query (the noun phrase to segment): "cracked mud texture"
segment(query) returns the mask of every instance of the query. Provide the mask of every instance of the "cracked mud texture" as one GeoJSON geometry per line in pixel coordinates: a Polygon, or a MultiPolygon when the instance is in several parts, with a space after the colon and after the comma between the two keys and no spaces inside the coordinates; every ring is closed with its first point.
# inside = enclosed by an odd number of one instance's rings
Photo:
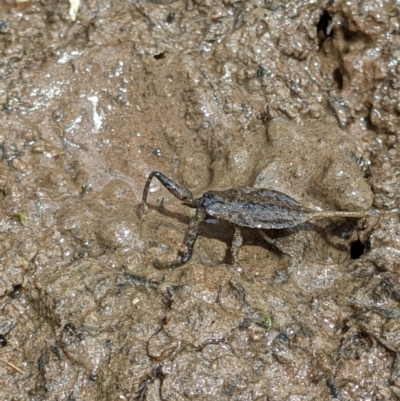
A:
{"type": "Polygon", "coordinates": [[[305,205],[336,210],[390,210],[399,206],[400,151],[397,144],[400,124],[400,4],[395,1],[171,1],[83,1],[76,22],[69,21],[68,1],[2,1],[0,5],[0,400],[271,400],[400,400],[400,226],[398,214],[320,221],[288,231],[268,232],[290,258],[265,244],[257,231],[244,230],[244,244],[239,254],[240,266],[226,264],[233,228],[214,220],[202,224],[191,261],[176,270],[156,270],[151,261],[175,258],[193,211],[183,206],[155,180],[151,187],[148,212],[140,222],[137,210],[147,175],[157,169],[198,195],[208,190],[247,185],[272,188],[287,193],[305,205]]]}

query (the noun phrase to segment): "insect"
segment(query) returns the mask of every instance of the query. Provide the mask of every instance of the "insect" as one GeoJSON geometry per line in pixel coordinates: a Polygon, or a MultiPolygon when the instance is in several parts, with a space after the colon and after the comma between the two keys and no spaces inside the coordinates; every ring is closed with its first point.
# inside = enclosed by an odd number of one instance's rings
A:
{"type": "Polygon", "coordinates": [[[210,191],[205,193],[199,198],[194,198],[191,192],[173,181],[160,172],[154,170],[148,177],[143,191],[142,206],[144,211],[148,210],[147,201],[148,191],[153,177],[157,178],[165,188],[185,205],[196,209],[195,215],[191,220],[184,239],[184,248],[173,262],[162,262],[156,259],[153,263],[156,268],[175,268],[185,263],[191,258],[194,245],[198,236],[200,222],[209,217],[226,221],[232,224],[235,229],[232,242],[231,251],[233,262],[238,264],[238,252],[243,242],[241,227],[245,227],[258,229],[261,235],[267,242],[274,244],[273,240],[268,237],[262,230],[267,229],[290,229],[313,219],[335,217],[358,218],[376,214],[372,211],[326,211],[314,210],[303,206],[293,198],[281,192],[271,189],[255,188],[247,186],[239,187],[222,191],[210,191]]]}

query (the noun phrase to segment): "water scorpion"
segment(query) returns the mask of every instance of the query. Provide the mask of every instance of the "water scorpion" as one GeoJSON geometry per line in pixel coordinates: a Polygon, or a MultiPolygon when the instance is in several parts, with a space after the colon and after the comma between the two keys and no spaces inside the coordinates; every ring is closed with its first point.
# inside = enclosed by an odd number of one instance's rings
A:
{"type": "MultiPolygon", "coordinates": [[[[188,229],[184,238],[184,248],[173,262],[162,262],[156,259],[153,263],[156,268],[175,268],[185,263],[191,258],[194,245],[198,236],[200,223],[207,218],[213,218],[229,222],[235,227],[231,249],[232,261],[238,265],[238,252],[243,242],[241,231],[242,227],[258,229],[262,237],[271,244],[275,243],[261,230],[280,229],[289,229],[314,219],[335,217],[350,218],[361,218],[377,214],[377,211],[328,211],[316,210],[303,206],[290,196],[276,190],[244,186],[221,191],[207,191],[199,198],[194,198],[192,192],[173,181],[160,172],[154,170],[148,177],[143,191],[142,206],[144,211],[148,210],[147,201],[148,191],[153,177],[157,178],[166,189],[186,206],[196,209],[195,215],[190,221],[188,229]]],[[[388,213],[398,212],[395,210],[388,213]]]]}

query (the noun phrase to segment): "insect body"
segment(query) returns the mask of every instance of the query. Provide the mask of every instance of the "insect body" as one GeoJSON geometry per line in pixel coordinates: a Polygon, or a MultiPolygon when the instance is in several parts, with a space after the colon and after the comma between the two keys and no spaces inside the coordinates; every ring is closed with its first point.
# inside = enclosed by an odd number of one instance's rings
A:
{"type": "MultiPolygon", "coordinates": [[[[373,212],[329,211],[319,211],[304,207],[294,199],[287,195],[276,190],[248,187],[240,187],[222,191],[210,191],[205,193],[199,198],[194,198],[191,192],[171,180],[160,172],[153,171],[148,178],[143,191],[142,203],[144,210],[147,210],[147,199],[149,188],[152,178],[156,177],[167,190],[180,200],[185,205],[196,209],[196,214],[190,222],[184,241],[184,249],[175,261],[165,263],[155,260],[154,265],[159,268],[180,266],[190,259],[194,245],[198,235],[200,222],[207,217],[215,218],[226,221],[234,225],[235,229],[231,250],[233,261],[238,264],[238,251],[243,242],[241,234],[240,227],[246,227],[260,229],[289,229],[316,218],[336,217],[360,218],[374,214],[373,212]]],[[[263,238],[268,242],[274,242],[261,231],[260,232],[263,238]]]]}

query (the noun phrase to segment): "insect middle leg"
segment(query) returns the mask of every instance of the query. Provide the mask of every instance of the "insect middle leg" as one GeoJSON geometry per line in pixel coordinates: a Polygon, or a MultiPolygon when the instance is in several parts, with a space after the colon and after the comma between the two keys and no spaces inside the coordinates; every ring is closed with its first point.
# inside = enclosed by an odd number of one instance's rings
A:
{"type": "Polygon", "coordinates": [[[241,229],[239,227],[235,227],[235,229],[230,250],[231,252],[231,256],[233,264],[238,265],[239,263],[239,257],[238,259],[239,251],[240,249],[243,244],[243,238],[241,233],[241,229]]]}
{"type": "Polygon", "coordinates": [[[187,262],[191,258],[194,245],[196,241],[199,231],[200,222],[204,220],[206,214],[201,209],[197,209],[194,218],[190,221],[189,226],[184,239],[184,249],[181,251],[179,256],[175,260],[171,262],[162,262],[156,259],[153,263],[156,268],[174,268],[179,266],[187,262]]]}

